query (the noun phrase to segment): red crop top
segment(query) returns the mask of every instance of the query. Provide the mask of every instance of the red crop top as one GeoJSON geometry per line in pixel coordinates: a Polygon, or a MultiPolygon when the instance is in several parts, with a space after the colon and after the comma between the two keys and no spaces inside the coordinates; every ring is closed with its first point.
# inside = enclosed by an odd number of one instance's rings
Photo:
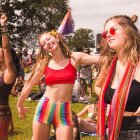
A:
{"type": "Polygon", "coordinates": [[[62,83],[65,84],[74,84],[76,76],[77,71],[75,67],[70,63],[70,60],[69,63],[65,68],[58,70],[56,70],[49,68],[47,65],[44,72],[46,79],[46,83],[47,85],[62,84],[62,83]]]}

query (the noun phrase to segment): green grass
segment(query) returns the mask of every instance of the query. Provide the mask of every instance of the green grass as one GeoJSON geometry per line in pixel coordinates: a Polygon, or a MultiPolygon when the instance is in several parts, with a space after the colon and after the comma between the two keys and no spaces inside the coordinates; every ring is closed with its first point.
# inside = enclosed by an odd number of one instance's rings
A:
{"type": "MultiPolygon", "coordinates": [[[[30,107],[30,113],[28,113],[26,119],[24,120],[19,119],[16,106],[17,101],[17,97],[10,96],[10,105],[12,113],[14,126],[14,131],[13,135],[10,135],[8,140],[31,140],[32,134],[32,123],[35,110],[37,103],[38,102],[30,102],[26,101],[25,104],[26,106],[30,107]]],[[[76,112],[77,113],[83,109],[85,105],[86,104],[76,103],[72,103],[72,110],[76,112]]],[[[82,135],[81,140],[99,140],[99,138],[83,136],[82,135]]]]}

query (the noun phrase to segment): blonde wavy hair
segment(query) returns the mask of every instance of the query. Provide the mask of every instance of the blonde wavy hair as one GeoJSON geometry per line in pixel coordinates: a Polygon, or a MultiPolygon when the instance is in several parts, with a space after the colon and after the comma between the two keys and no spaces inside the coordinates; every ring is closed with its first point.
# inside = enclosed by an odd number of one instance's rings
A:
{"type": "MultiPolygon", "coordinates": [[[[30,77],[27,81],[29,81],[32,77],[33,76],[37,66],[38,64],[40,67],[40,69],[45,69],[45,68],[48,64],[50,60],[52,57],[50,53],[45,50],[44,52],[44,50],[41,46],[39,49],[39,51],[36,59],[36,63],[32,71],[32,73],[30,77]]],[[[69,51],[68,47],[65,42],[62,36],[57,32],[53,30],[49,31],[51,32],[44,32],[40,34],[39,33],[38,40],[41,40],[39,39],[43,36],[41,35],[48,34],[55,36],[53,37],[59,38],[59,47],[60,47],[65,58],[70,58],[70,56],[71,52],[69,51]]],[[[41,45],[39,41],[38,44],[39,42],[39,46],[41,45]]]]}
{"type": "MultiPolygon", "coordinates": [[[[133,65],[137,64],[139,60],[140,52],[140,34],[138,30],[138,29],[134,23],[137,21],[138,17],[135,15],[134,14],[131,18],[125,15],[118,15],[110,18],[106,21],[104,26],[110,21],[112,20],[116,22],[121,26],[123,27],[124,31],[125,32],[127,37],[125,46],[124,47],[123,54],[124,58],[124,62],[126,62],[127,61],[133,65]]],[[[106,42],[102,48],[101,53],[101,62],[105,64],[107,67],[109,66],[112,59],[116,54],[116,52],[110,49],[107,43],[106,42]]]]}

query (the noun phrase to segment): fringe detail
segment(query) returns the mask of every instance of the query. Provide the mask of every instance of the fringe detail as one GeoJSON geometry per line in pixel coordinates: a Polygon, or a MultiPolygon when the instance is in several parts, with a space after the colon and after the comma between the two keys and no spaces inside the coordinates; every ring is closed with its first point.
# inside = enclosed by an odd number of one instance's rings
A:
{"type": "Polygon", "coordinates": [[[8,116],[2,115],[4,116],[0,116],[0,137],[2,140],[6,140],[4,139],[8,138],[8,130],[11,119],[11,116],[7,115],[8,116]]]}
{"type": "Polygon", "coordinates": [[[8,136],[9,132],[11,134],[13,133],[14,125],[13,127],[12,115],[9,107],[5,106],[7,107],[0,106],[0,140],[8,140],[8,136]]]}

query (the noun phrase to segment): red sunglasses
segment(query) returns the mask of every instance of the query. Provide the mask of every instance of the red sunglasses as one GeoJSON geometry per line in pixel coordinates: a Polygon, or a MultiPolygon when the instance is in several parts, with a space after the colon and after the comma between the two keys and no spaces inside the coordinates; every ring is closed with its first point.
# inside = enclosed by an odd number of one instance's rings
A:
{"type": "Polygon", "coordinates": [[[108,30],[110,31],[104,31],[102,34],[102,36],[105,40],[107,37],[108,32],[112,35],[114,35],[116,30],[114,27],[112,27],[108,30]]]}

